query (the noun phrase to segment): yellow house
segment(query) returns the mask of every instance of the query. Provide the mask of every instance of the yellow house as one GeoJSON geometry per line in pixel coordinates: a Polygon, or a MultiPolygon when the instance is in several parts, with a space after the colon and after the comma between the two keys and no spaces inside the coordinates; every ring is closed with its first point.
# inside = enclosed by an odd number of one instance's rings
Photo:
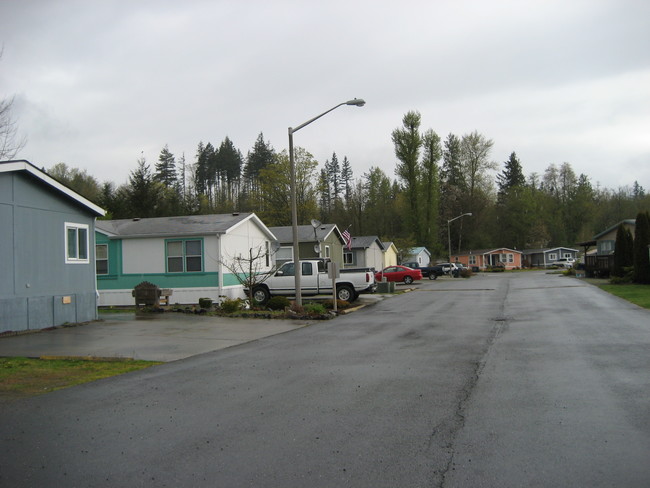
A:
{"type": "Polygon", "coordinates": [[[383,266],[384,268],[388,266],[393,266],[398,264],[398,251],[396,247],[393,242],[383,242],[384,249],[383,256],[383,266]]]}

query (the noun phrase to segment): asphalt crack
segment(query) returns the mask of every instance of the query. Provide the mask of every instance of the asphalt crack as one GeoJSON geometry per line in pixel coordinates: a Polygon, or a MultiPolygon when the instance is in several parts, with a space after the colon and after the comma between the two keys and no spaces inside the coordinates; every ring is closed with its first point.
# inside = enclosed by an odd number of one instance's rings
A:
{"type": "Polygon", "coordinates": [[[465,412],[491,353],[492,347],[503,333],[507,331],[510,319],[505,314],[505,303],[509,290],[509,283],[505,291],[498,315],[492,319],[493,325],[485,343],[485,348],[479,360],[474,363],[473,370],[465,384],[461,389],[455,411],[452,416],[439,424],[433,429],[429,443],[429,448],[433,447],[437,440],[447,439],[439,447],[443,448],[447,458],[443,469],[436,473],[438,481],[434,486],[441,488],[445,488],[448,473],[454,469],[455,450],[454,446],[458,433],[465,427],[466,416],[465,412]]]}

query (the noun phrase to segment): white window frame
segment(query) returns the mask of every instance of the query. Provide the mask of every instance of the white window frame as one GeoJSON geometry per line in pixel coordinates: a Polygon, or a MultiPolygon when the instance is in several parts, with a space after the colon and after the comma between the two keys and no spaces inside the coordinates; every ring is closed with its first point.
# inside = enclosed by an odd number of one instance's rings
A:
{"type": "Polygon", "coordinates": [[[551,261],[552,262],[558,260],[557,253],[549,253],[548,256],[549,261],[551,261]]]}
{"type": "Polygon", "coordinates": [[[469,258],[468,263],[471,265],[476,265],[476,255],[470,255],[469,258]]]}
{"type": "Polygon", "coordinates": [[[185,273],[202,273],[204,270],[204,264],[205,260],[204,255],[204,242],[202,238],[181,238],[179,239],[166,239],[165,242],[166,273],[174,274],[185,273]],[[198,242],[200,246],[200,254],[190,254],[187,249],[187,244],[190,242],[198,242]],[[169,245],[173,243],[181,243],[181,255],[169,255],[169,245]],[[188,270],[188,260],[200,258],[200,270],[188,270]],[[182,264],[182,269],[176,270],[171,270],[169,265],[170,259],[180,259],[182,264]]]}
{"type": "Polygon", "coordinates": [[[346,265],[350,264],[354,264],[354,256],[352,251],[344,251],[343,256],[343,264],[346,265]]]}
{"type": "Polygon", "coordinates": [[[329,245],[325,245],[325,258],[330,258],[331,256],[330,246],[329,245]]]}
{"type": "Polygon", "coordinates": [[[90,264],[90,248],[89,244],[90,236],[90,228],[88,224],[84,224],[69,222],[65,222],[64,229],[64,240],[65,264],[90,264]],[[79,230],[85,230],[85,242],[81,244],[85,247],[85,257],[78,257],[82,255],[82,253],[80,253],[79,230]],[[70,254],[69,231],[74,230],[75,244],[74,255],[70,254]]]}
{"type": "Polygon", "coordinates": [[[99,276],[105,276],[109,274],[109,265],[108,244],[104,243],[99,243],[101,244],[95,244],[95,254],[96,274],[99,276]],[[97,272],[97,263],[101,262],[103,261],[107,262],[106,263],[106,271],[105,273],[101,273],[97,272]],[[97,251],[100,246],[106,249],[106,257],[104,258],[100,258],[98,257],[98,253],[97,251]]]}

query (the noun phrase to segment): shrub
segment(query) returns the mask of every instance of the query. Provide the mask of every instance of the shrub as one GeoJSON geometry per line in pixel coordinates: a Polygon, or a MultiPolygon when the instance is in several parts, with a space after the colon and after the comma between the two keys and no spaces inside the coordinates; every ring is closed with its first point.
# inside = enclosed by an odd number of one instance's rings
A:
{"type": "Polygon", "coordinates": [[[239,298],[233,299],[225,298],[221,303],[221,308],[223,312],[228,313],[233,313],[242,310],[244,307],[244,301],[239,298]]]}
{"type": "Polygon", "coordinates": [[[463,268],[460,272],[460,276],[463,278],[468,278],[472,276],[473,274],[473,272],[468,268],[463,268]]]}
{"type": "Polygon", "coordinates": [[[322,315],[326,313],[326,309],[325,308],[322,304],[318,303],[309,303],[304,305],[303,309],[306,314],[313,315],[322,315]]]}
{"type": "Polygon", "coordinates": [[[288,298],[281,296],[275,296],[268,301],[266,305],[268,309],[275,310],[283,310],[291,306],[291,302],[288,298]]]}
{"type": "Polygon", "coordinates": [[[487,269],[488,272],[504,272],[506,267],[497,265],[495,266],[488,266],[487,269]]]}
{"type": "MultiPolygon", "coordinates": [[[[338,298],[336,302],[337,306],[337,310],[339,310],[347,308],[350,306],[350,302],[343,300],[338,300],[338,298]]],[[[334,304],[332,299],[328,299],[321,302],[324,307],[329,310],[333,309],[333,304],[334,304]]]]}
{"type": "Polygon", "coordinates": [[[204,309],[208,309],[212,307],[213,300],[209,298],[199,298],[199,300],[198,300],[200,308],[204,309]]]}

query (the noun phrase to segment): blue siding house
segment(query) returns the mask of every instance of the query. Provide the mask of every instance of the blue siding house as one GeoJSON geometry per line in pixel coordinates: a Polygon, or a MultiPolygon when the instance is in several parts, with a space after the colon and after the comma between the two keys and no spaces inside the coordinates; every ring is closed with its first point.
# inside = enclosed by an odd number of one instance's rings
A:
{"type": "Polygon", "coordinates": [[[6,161],[0,164],[0,332],[40,329],[70,323],[86,322],[97,318],[97,300],[95,272],[94,233],[96,217],[105,215],[102,209],[26,161],[6,161]]]}

